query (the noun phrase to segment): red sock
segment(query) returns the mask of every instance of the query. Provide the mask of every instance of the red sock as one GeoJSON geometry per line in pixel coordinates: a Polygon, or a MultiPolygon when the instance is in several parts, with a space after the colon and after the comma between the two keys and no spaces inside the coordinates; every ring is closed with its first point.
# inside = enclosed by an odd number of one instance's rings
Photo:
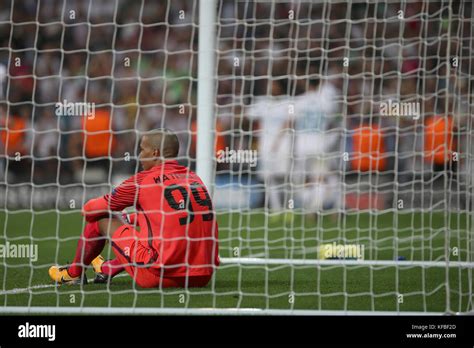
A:
{"type": "Polygon", "coordinates": [[[111,277],[113,277],[119,273],[125,270],[125,269],[121,264],[118,259],[114,259],[112,260],[108,260],[103,263],[101,267],[101,272],[111,277]]]}
{"type": "Polygon", "coordinates": [[[68,274],[72,277],[77,277],[81,275],[83,270],[83,265],[89,265],[100,253],[103,249],[105,244],[105,237],[102,237],[99,232],[98,222],[88,223],[85,227],[82,235],[78,242],[78,245],[76,250],[76,254],[72,264],[68,270],[68,274]]]}

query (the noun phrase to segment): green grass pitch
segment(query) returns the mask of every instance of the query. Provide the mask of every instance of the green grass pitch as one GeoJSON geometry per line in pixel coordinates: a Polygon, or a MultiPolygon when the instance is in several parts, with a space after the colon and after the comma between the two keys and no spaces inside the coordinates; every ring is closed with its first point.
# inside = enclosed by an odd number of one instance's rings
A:
{"type": "MultiPolygon", "coordinates": [[[[77,242],[84,223],[79,213],[63,211],[11,211],[0,213],[0,243],[38,244],[39,260],[31,263],[28,259],[0,258],[1,306],[71,306],[114,307],[239,308],[388,311],[446,311],[446,269],[437,267],[349,266],[295,266],[284,264],[274,266],[222,264],[212,281],[207,287],[199,289],[142,289],[136,286],[128,276],[115,278],[110,286],[89,284],[83,287],[71,286],[54,287],[47,274],[48,267],[57,261],[62,264],[72,260],[77,242]],[[403,294],[403,303],[399,303],[399,294],[403,294]]],[[[466,214],[420,213],[357,213],[340,216],[335,220],[326,215],[313,220],[296,213],[291,221],[272,221],[261,211],[218,214],[221,257],[250,256],[280,258],[317,258],[317,248],[322,243],[360,243],[365,245],[365,260],[393,260],[402,255],[408,260],[444,260],[447,230],[451,249],[457,247],[457,253],[450,253],[451,261],[466,261],[469,237],[466,214]]],[[[466,311],[472,298],[472,269],[451,268],[448,275],[451,311],[466,311]]],[[[108,246],[102,255],[112,257],[108,246]]],[[[88,270],[88,278],[92,279],[92,270],[88,270]]]]}

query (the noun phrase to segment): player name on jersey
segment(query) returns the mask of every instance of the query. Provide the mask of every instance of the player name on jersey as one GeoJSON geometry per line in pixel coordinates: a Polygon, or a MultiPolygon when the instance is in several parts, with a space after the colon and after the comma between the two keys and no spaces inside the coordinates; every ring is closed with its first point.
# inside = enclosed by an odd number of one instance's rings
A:
{"type": "Polygon", "coordinates": [[[168,180],[175,179],[181,179],[188,176],[188,174],[164,174],[156,177],[152,177],[155,182],[156,183],[160,183],[164,182],[168,180]]]}

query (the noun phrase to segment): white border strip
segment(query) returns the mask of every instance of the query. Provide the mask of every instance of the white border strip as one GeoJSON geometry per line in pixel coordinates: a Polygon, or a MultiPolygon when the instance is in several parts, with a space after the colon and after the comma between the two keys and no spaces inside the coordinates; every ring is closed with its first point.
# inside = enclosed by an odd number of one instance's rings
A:
{"type": "Polygon", "coordinates": [[[220,309],[212,308],[143,308],[111,307],[29,307],[24,306],[20,307],[0,307],[0,314],[82,314],[105,315],[129,315],[133,314],[138,315],[255,315],[259,316],[264,315],[282,315],[315,316],[319,315],[328,316],[340,316],[344,315],[357,316],[369,316],[373,315],[382,316],[420,316],[443,315],[447,313],[437,312],[424,312],[368,311],[306,310],[263,309],[251,308],[224,308],[220,309]]]}
{"type": "Polygon", "coordinates": [[[276,259],[254,258],[234,258],[220,258],[222,264],[236,264],[259,265],[297,265],[320,266],[386,266],[409,267],[417,266],[420,267],[440,267],[469,268],[474,268],[474,262],[447,261],[402,261],[380,260],[327,260],[305,259],[276,259]]]}

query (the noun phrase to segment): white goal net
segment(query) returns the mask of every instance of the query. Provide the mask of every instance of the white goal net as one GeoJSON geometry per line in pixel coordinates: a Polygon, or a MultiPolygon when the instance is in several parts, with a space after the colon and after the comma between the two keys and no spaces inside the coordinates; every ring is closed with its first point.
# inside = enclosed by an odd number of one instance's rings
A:
{"type": "MultiPolygon", "coordinates": [[[[471,1],[281,1],[179,0],[175,1],[77,0],[4,0],[0,4],[0,312],[73,313],[135,313],[374,314],[473,313],[474,222],[472,213],[473,183],[473,7],[471,1]],[[220,265],[210,283],[202,288],[142,289],[125,273],[116,276],[110,284],[58,286],[47,276],[50,265],[71,263],[85,223],[80,210],[89,199],[106,194],[137,171],[140,133],[154,128],[167,128],[176,133],[180,142],[179,163],[197,171],[211,192],[219,228],[220,265]]],[[[108,245],[101,254],[108,260],[115,257],[108,245]]]]}

